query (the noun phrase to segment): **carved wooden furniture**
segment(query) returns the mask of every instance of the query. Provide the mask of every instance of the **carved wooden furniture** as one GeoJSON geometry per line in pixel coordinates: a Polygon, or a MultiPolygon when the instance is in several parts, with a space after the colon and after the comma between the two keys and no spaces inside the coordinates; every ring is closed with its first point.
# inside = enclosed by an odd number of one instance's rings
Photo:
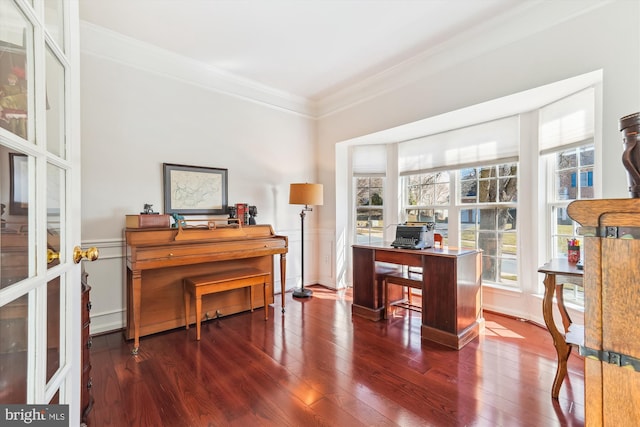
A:
{"type": "MultiPolygon", "coordinates": [[[[263,300],[268,301],[267,289],[269,282],[269,274],[254,268],[243,268],[245,269],[220,272],[194,277],[189,277],[184,279],[185,329],[189,329],[190,305],[191,305],[190,296],[193,295],[195,302],[196,338],[199,342],[201,335],[202,301],[202,296],[241,288],[248,288],[250,295],[250,311],[254,312],[254,286],[261,285],[263,289],[263,300]]],[[[265,303],[265,320],[268,320],[268,309],[265,303]]]]}
{"type": "Polygon", "coordinates": [[[545,274],[545,289],[542,306],[544,321],[553,339],[558,361],[557,367],[551,394],[553,399],[558,399],[560,388],[567,374],[567,363],[573,345],[582,345],[584,340],[584,326],[573,324],[564,304],[563,289],[565,283],[571,283],[579,286],[583,286],[583,271],[578,269],[575,264],[571,264],[565,259],[553,259],[538,269],[538,272],[545,274]],[[559,331],[554,321],[553,314],[553,300],[555,294],[565,333],[559,331]]]}
{"type": "MultiPolygon", "coordinates": [[[[478,335],[483,325],[481,287],[481,252],[477,250],[451,248],[414,250],[393,248],[383,243],[376,245],[353,245],[353,297],[352,314],[360,316],[376,321],[383,318],[385,301],[382,280],[376,275],[377,263],[387,263],[422,268],[422,317],[421,336],[423,340],[433,341],[455,349],[460,349],[478,335]]],[[[390,293],[390,298],[397,297],[390,293]]]]}
{"type": "MultiPolygon", "coordinates": [[[[185,326],[183,288],[183,278],[245,268],[254,268],[269,274],[271,293],[265,302],[262,296],[256,299],[256,306],[262,306],[273,302],[274,255],[280,255],[280,274],[282,290],[282,311],[284,312],[285,300],[286,254],[288,250],[288,237],[275,235],[271,225],[255,225],[240,227],[236,225],[207,229],[192,228],[164,229],[125,229],[126,247],[127,303],[127,323],[125,338],[134,340],[133,354],[137,354],[140,336],[185,326]]],[[[250,310],[250,302],[243,288],[210,295],[202,300],[202,311],[226,315],[250,310]]],[[[195,317],[187,320],[195,323],[195,317]]]]}
{"type": "Polygon", "coordinates": [[[585,341],[579,352],[585,356],[585,424],[596,426],[604,425],[619,426],[640,425],[640,314],[640,198],[630,199],[581,200],[570,203],[568,207],[568,215],[582,226],[580,233],[584,236],[585,341]]]}

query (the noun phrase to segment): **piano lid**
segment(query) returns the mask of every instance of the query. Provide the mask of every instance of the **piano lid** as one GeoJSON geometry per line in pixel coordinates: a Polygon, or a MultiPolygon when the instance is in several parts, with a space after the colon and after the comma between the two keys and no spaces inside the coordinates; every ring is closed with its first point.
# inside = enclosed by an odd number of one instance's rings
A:
{"type": "Polygon", "coordinates": [[[270,238],[287,238],[284,236],[276,236],[273,229],[269,224],[259,224],[241,227],[234,225],[219,226],[215,228],[184,228],[146,229],[126,229],[125,232],[128,245],[138,246],[163,245],[175,243],[181,243],[215,241],[259,239],[270,238]]]}

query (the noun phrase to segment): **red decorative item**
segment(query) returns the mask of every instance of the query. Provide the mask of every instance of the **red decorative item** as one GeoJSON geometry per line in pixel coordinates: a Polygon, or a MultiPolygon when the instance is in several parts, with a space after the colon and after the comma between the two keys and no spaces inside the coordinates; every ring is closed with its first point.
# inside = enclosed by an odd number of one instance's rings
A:
{"type": "Polygon", "coordinates": [[[235,205],[236,207],[236,213],[238,220],[241,225],[244,225],[248,223],[248,204],[244,203],[239,203],[235,205]]]}
{"type": "Polygon", "coordinates": [[[567,254],[568,260],[569,263],[574,264],[578,263],[580,260],[580,250],[579,241],[576,239],[572,239],[568,241],[568,250],[567,254]]]}

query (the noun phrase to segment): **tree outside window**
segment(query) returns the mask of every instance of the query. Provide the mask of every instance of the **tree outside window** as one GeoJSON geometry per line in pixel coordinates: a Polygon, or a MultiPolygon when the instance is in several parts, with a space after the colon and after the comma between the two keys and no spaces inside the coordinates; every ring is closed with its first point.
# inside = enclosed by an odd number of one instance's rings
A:
{"type": "Polygon", "coordinates": [[[450,177],[449,172],[445,171],[439,172],[410,175],[405,178],[406,203],[405,208],[405,220],[408,222],[435,222],[435,232],[443,236],[443,245],[448,245],[448,228],[450,196],[450,177]]]}
{"type": "Polygon", "coordinates": [[[497,165],[466,168],[459,171],[459,189],[461,246],[481,249],[483,253],[483,281],[510,286],[517,286],[517,234],[518,166],[516,162],[497,165]]]}
{"type": "Polygon", "coordinates": [[[384,178],[380,177],[355,177],[356,205],[356,243],[361,244],[369,244],[383,241],[384,226],[383,209],[383,190],[384,178]]]}

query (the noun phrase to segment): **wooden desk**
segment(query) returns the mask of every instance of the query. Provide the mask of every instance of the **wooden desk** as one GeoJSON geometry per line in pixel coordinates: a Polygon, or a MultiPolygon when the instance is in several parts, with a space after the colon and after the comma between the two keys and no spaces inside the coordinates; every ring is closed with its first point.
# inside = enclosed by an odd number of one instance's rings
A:
{"type": "Polygon", "coordinates": [[[584,340],[584,326],[573,325],[564,304],[563,287],[565,283],[570,283],[583,287],[583,271],[578,269],[575,264],[568,263],[567,259],[554,259],[539,268],[538,272],[545,274],[545,289],[542,306],[545,324],[552,337],[557,354],[558,364],[552,388],[552,398],[558,399],[559,391],[563,381],[567,374],[567,362],[573,345],[582,345],[584,340]],[[559,331],[553,319],[553,299],[555,294],[564,329],[564,334],[559,331]]]}
{"type": "Polygon", "coordinates": [[[419,267],[423,269],[421,338],[425,340],[436,342],[455,349],[460,349],[479,334],[484,322],[482,315],[481,278],[482,267],[481,252],[477,250],[448,248],[439,249],[433,248],[420,250],[396,249],[385,243],[377,245],[353,245],[353,297],[352,314],[376,321],[384,318],[384,299],[381,281],[376,276],[376,263],[383,263],[419,267]]]}
{"type": "MultiPolygon", "coordinates": [[[[125,337],[134,340],[133,354],[137,354],[140,336],[185,326],[182,278],[245,268],[252,268],[269,273],[270,294],[266,302],[262,297],[256,298],[256,307],[273,303],[274,254],[280,254],[280,271],[282,294],[282,311],[284,312],[285,302],[286,254],[288,250],[288,240],[286,236],[275,235],[271,225],[252,225],[243,227],[233,226],[219,227],[215,229],[126,229],[127,321],[125,337]]],[[[226,315],[250,310],[250,293],[243,288],[207,296],[202,305],[203,311],[218,315],[226,315]]],[[[195,316],[187,321],[195,323],[195,316]]]]}

